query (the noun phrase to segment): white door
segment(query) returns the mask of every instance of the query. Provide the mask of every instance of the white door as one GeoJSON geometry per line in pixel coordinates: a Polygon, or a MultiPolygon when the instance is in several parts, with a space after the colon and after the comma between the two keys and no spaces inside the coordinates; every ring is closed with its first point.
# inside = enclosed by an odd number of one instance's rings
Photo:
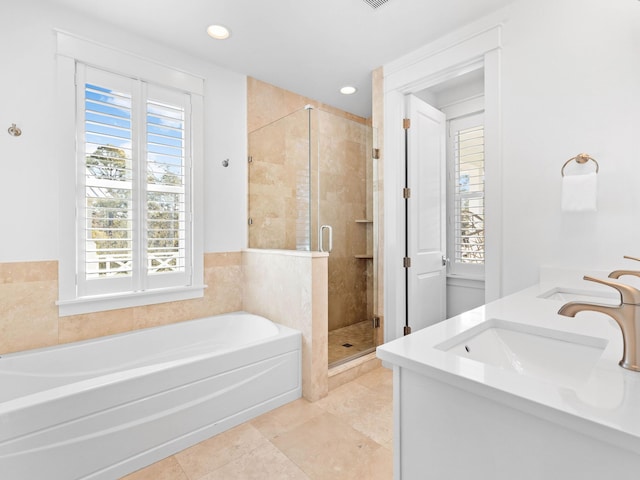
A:
{"type": "Polygon", "coordinates": [[[408,278],[408,319],[410,328],[414,331],[446,319],[446,266],[444,261],[446,249],[446,146],[445,138],[446,124],[445,114],[412,95],[407,95],[407,109],[410,126],[408,130],[408,183],[410,190],[410,197],[408,203],[408,255],[411,260],[408,278]]]}

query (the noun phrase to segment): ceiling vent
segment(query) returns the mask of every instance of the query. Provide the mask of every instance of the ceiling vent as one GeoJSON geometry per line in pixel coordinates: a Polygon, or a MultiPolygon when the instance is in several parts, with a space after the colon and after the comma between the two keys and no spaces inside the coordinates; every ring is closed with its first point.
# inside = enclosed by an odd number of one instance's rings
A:
{"type": "Polygon", "coordinates": [[[370,6],[375,9],[387,3],[390,0],[363,0],[364,2],[370,6]]]}

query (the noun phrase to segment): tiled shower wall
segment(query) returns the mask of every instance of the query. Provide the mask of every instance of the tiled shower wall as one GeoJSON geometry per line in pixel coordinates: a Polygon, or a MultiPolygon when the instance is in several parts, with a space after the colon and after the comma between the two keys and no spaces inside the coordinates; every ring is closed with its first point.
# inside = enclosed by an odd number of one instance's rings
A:
{"type": "MultiPolygon", "coordinates": [[[[249,154],[253,157],[249,169],[249,214],[252,222],[249,228],[249,246],[253,248],[301,249],[310,244],[312,250],[317,251],[317,204],[302,201],[309,193],[300,189],[309,184],[309,151],[311,156],[311,190],[317,185],[318,165],[320,165],[320,223],[333,226],[333,250],[329,258],[329,331],[369,319],[373,316],[373,260],[355,257],[373,254],[373,225],[355,220],[372,219],[373,171],[371,157],[371,142],[370,127],[367,120],[330,107],[253,79],[248,79],[249,154]],[[310,238],[303,235],[311,224],[310,238]],[[310,112],[303,108],[307,105],[314,107],[310,112]]],[[[312,192],[312,199],[318,197],[317,192],[312,192]]]]}
{"type": "Polygon", "coordinates": [[[0,353],[7,353],[65,343],[208,316],[242,309],[242,257],[240,252],[205,254],[205,282],[208,286],[203,298],[95,313],[63,317],[58,317],[58,309],[55,303],[58,297],[58,267],[56,261],[0,263],[0,353]]]}
{"type": "Polygon", "coordinates": [[[267,249],[308,250],[310,217],[309,190],[309,156],[308,111],[303,109],[249,133],[248,143],[251,159],[248,170],[249,174],[249,216],[251,220],[249,227],[249,247],[267,249]]]}

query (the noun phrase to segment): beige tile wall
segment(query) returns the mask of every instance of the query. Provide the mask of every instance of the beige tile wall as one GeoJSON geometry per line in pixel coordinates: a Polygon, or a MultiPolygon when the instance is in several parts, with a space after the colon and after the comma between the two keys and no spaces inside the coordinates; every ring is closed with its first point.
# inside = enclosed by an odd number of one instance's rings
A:
{"type": "Polygon", "coordinates": [[[54,303],[58,295],[57,275],[58,271],[57,262],[49,261],[37,262],[5,263],[0,264],[0,352],[5,353],[46,346],[58,344],[58,323],[57,308],[54,303]]]}
{"type": "Polygon", "coordinates": [[[247,83],[247,97],[248,131],[250,133],[260,128],[301,109],[306,105],[310,105],[314,107],[354,121],[359,123],[368,124],[369,120],[349,113],[314,100],[252,78],[248,76],[247,83]]]}
{"type": "Polygon", "coordinates": [[[303,336],[302,355],[302,369],[303,395],[307,400],[314,401],[326,396],[328,391],[327,308],[327,254],[314,252],[252,249],[243,253],[243,264],[245,275],[243,309],[266,317],[276,322],[301,331],[303,336]]]}
{"type": "MultiPolygon", "coordinates": [[[[249,229],[249,246],[253,248],[296,249],[300,244],[300,213],[308,204],[303,205],[300,191],[310,180],[302,174],[308,171],[309,131],[311,135],[312,188],[317,184],[318,164],[320,165],[320,223],[333,226],[334,248],[329,260],[329,331],[371,318],[374,312],[373,275],[373,262],[354,257],[372,253],[373,225],[355,223],[357,219],[373,218],[373,166],[371,160],[371,128],[367,120],[251,78],[248,83],[249,152],[253,159],[249,169],[249,215],[253,222],[249,229]],[[313,105],[311,113],[303,109],[305,105],[313,105]]],[[[319,207],[311,201],[311,218],[305,217],[316,232],[318,220],[314,216],[319,207]]],[[[318,250],[316,235],[310,234],[311,250],[318,250]]]]}
{"type": "Polygon", "coordinates": [[[242,261],[240,252],[225,253],[210,253],[205,255],[205,282],[208,286],[203,298],[191,300],[65,317],[58,317],[58,310],[55,304],[58,296],[57,261],[0,263],[0,353],[7,353],[81,340],[208,316],[242,309],[242,261]]]}
{"type": "Polygon", "coordinates": [[[309,155],[308,110],[300,110],[249,133],[249,150],[252,160],[249,165],[249,216],[252,220],[249,229],[249,247],[255,248],[296,250],[298,245],[308,245],[309,199],[309,155]]]}

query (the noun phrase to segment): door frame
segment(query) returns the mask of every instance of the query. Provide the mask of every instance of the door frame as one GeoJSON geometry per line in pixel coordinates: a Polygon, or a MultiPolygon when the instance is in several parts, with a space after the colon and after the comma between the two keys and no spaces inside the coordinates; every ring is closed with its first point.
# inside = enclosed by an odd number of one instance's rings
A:
{"type": "Polygon", "coordinates": [[[485,125],[485,155],[486,159],[485,186],[485,206],[490,214],[486,219],[485,256],[485,302],[502,297],[502,178],[500,78],[501,54],[501,24],[491,20],[483,24],[473,24],[384,66],[384,193],[384,292],[385,342],[403,336],[405,300],[404,265],[404,199],[402,193],[404,185],[404,134],[402,122],[406,115],[405,95],[415,93],[463,74],[480,68],[484,69],[485,125]]]}

